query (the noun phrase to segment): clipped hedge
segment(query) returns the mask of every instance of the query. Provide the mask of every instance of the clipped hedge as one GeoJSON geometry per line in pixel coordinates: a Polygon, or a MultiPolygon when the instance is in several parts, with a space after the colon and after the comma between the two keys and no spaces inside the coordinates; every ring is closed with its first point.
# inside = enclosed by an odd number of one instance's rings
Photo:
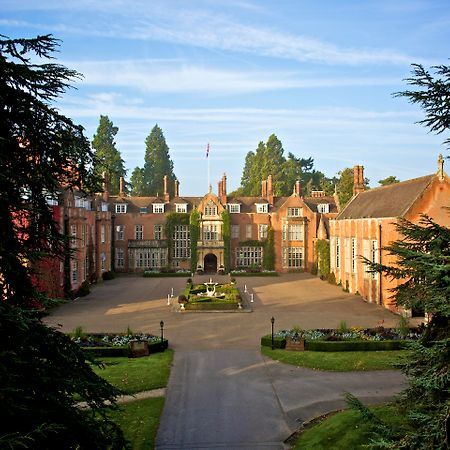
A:
{"type": "Polygon", "coordinates": [[[229,274],[234,277],[261,277],[274,276],[278,276],[278,272],[233,272],[233,271],[229,274]]]}
{"type": "Polygon", "coordinates": [[[222,311],[227,310],[238,310],[238,304],[233,302],[222,303],[216,302],[189,303],[185,303],[185,310],[203,310],[207,311],[218,310],[222,311]]]}
{"type": "MultiPolygon", "coordinates": [[[[364,340],[330,341],[313,340],[305,340],[305,350],[310,351],[332,352],[353,351],[374,351],[401,350],[406,349],[409,341],[397,340],[374,341],[364,340]]],[[[283,349],[286,347],[286,338],[274,337],[274,348],[283,349]]],[[[267,347],[271,347],[271,335],[266,335],[261,338],[261,345],[267,347]]]]}
{"type": "MultiPolygon", "coordinates": [[[[82,347],[82,350],[97,358],[102,357],[130,357],[130,348],[127,344],[127,346],[113,346],[91,347],[82,347]]],[[[148,343],[149,354],[161,352],[168,348],[168,340],[164,339],[162,343],[160,342],[156,342],[148,343]]]]}
{"type": "MultiPolygon", "coordinates": [[[[284,349],[286,346],[286,339],[284,338],[278,337],[274,337],[274,348],[280,349],[284,349]]],[[[271,335],[266,335],[261,338],[261,345],[263,346],[270,347],[272,346],[272,342],[271,335]]]]}
{"type": "Polygon", "coordinates": [[[155,272],[144,272],[143,277],[150,277],[148,278],[157,277],[183,277],[190,276],[191,272],[159,272],[161,273],[155,272]]]}
{"type": "Polygon", "coordinates": [[[305,349],[309,351],[335,352],[350,351],[375,351],[398,350],[406,349],[406,341],[398,340],[373,341],[365,340],[331,341],[307,340],[305,343],[305,349]]]}

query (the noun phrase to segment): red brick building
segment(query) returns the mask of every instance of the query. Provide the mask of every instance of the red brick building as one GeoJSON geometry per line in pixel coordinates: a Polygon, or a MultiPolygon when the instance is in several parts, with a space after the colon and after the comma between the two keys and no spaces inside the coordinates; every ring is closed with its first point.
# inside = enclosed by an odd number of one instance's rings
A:
{"type": "Polygon", "coordinates": [[[449,177],[443,172],[443,159],[440,155],[438,162],[438,171],[433,174],[370,190],[364,192],[364,178],[362,166],[354,166],[354,195],[350,201],[330,224],[330,238],[331,270],[335,274],[337,282],[350,292],[359,294],[368,301],[380,304],[392,310],[397,311],[390,289],[394,287],[397,282],[380,275],[367,272],[366,266],[359,256],[363,256],[369,260],[387,265],[395,265],[395,258],[382,249],[400,237],[395,227],[399,216],[415,223],[419,222],[421,214],[426,214],[439,224],[448,227],[450,226],[450,215],[448,209],[450,205],[450,186],[449,177]]]}

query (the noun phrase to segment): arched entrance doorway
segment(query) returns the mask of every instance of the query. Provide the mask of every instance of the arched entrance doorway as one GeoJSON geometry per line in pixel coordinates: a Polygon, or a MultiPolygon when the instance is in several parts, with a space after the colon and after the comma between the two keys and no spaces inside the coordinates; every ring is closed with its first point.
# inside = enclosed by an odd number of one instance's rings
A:
{"type": "Polygon", "coordinates": [[[204,256],[204,269],[205,273],[216,273],[217,271],[217,259],[216,255],[210,253],[204,256]]]}

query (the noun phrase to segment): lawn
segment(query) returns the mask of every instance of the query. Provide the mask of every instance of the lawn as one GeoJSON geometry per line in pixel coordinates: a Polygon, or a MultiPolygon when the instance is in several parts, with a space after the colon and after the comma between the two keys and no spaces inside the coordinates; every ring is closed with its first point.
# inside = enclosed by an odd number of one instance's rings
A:
{"type": "Polygon", "coordinates": [[[409,351],[402,350],[380,351],[372,351],[368,352],[360,351],[336,352],[294,351],[287,351],[283,349],[273,349],[264,346],[260,348],[264,355],[284,363],[302,367],[322,370],[337,371],[359,371],[389,369],[393,369],[395,364],[402,360],[404,356],[408,355],[409,351]]]}
{"type": "Polygon", "coordinates": [[[100,376],[115,386],[119,388],[128,394],[165,387],[167,384],[174,352],[168,348],[166,351],[152,354],[146,357],[136,358],[112,357],[102,357],[104,368],[93,367],[94,371],[100,376]]]}
{"type": "Polygon", "coordinates": [[[165,399],[164,397],[158,397],[134,401],[120,405],[120,410],[110,412],[109,415],[114,422],[123,430],[126,439],[130,441],[132,450],[146,450],[153,449],[156,436],[160,421],[165,399]]]}
{"type": "MultiPolygon", "coordinates": [[[[352,410],[344,410],[320,420],[299,434],[293,449],[298,450],[302,449],[327,450],[331,449],[335,450],[362,449],[367,447],[373,437],[371,425],[363,421],[360,414],[356,411],[352,410]]],[[[398,410],[395,405],[384,405],[370,408],[372,412],[386,423],[398,430],[405,427],[403,420],[404,412],[398,410]]]]}

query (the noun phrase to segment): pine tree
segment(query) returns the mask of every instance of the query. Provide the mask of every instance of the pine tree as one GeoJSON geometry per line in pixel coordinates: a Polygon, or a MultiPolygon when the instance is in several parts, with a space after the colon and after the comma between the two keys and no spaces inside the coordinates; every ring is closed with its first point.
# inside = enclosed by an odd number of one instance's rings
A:
{"type": "Polygon", "coordinates": [[[142,168],[136,167],[133,171],[130,179],[131,189],[131,195],[134,196],[144,196],[145,192],[144,174],[142,168]]]}
{"type": "Polygon", "coordinates": [[[409,378],[409,386],[403,396],[401,402],[408,413],[407,419],[411,426],[402,434],[396,433],[389,448],[412,448],[416,449],[447,448],[450,419],[450,296],[450,229],[437,224],[427,216],[423,216],[417,225],[401,218],[396,228],[402,238],[384,249],[397,258],[395,266],[388,266],[367,262],[373,271],[378,271],[402,283],[393,291],[398,305],[408,309],[420,309],[431,314],[431,320],[426,326],[420,342],[412,346],[412,354],[402,368],[409,378]]]}
{"type": "Polygon", "coordinates": [[[108,116],[101,115],[97,131],[93,138],[92,145],[93,149],[95,149],[95,157],[94,172],[100,178],[105,171],[109,181],[109,191],[111,195],[117,195],[119,192],[119,178],[126,176],[125,166],[120,153],[117,149],[114,139],[118,131],[118,127],[113,126],[113,123],[109,120],[108,116]]]}
{"type": "Polygon", "coordinates": [[[145,141],[146,145],[145,160],[143,172],[145,188],[144,195],[163,195],[163,182],[164,176],[168,176],[168,191],[171,197],[173,197],[174,191],[174,181],[176,177],[173,171],[173,163],[170,158],[169,153],[169,149],[162,131],[160,127],[156,124],[145,141]]]}
{"type": "Polygon", "coordinates": [[[381,186],[385,186],[398,183],[401,181],[397,179],[396,176],[389,176],[384,179],[378,181],[378,182],[381,186]]]}
{"type": "Polygon", "coordinates": [[[346,168],[339,172],[340,177],[338,184],[338,194],[341,207],[344,207],[349,201],[352,198],[353,194],[354,176],[353,169],[349,168],[346,168]]]}
{"type": "Polygon", "coordinates": [[[93,372],[82,350],[67,336],[42,323],[42,314],[34,307],[48,302],[34,287],[32,282],[33,266],[44,255],[57,258],[61,255],[65,242],[54,222],[52,211],[47,204],[47,195],[56,196],[62,182],[66,186],[97,190],[98,186],[91,170],[93,158],[89,142],[83,134],[83,128],[58,112],[51,103],[69,87],[69,82],[80,74],[52,62],[39,64],[39,58],[50,60],[59,43],[51,35],[30,39],[0,40],[0,256],[0,339],[1,345],[0,382],[0,446],[6,448],[23,447],[37,449],[62,448],[121,448],[125,445],[122,432],[106,415],[108,401],[114,402],[118,391],[93,372]],[[88,413],[77,407],[77,401],[87,401],[91,408],[88,413]]]}

